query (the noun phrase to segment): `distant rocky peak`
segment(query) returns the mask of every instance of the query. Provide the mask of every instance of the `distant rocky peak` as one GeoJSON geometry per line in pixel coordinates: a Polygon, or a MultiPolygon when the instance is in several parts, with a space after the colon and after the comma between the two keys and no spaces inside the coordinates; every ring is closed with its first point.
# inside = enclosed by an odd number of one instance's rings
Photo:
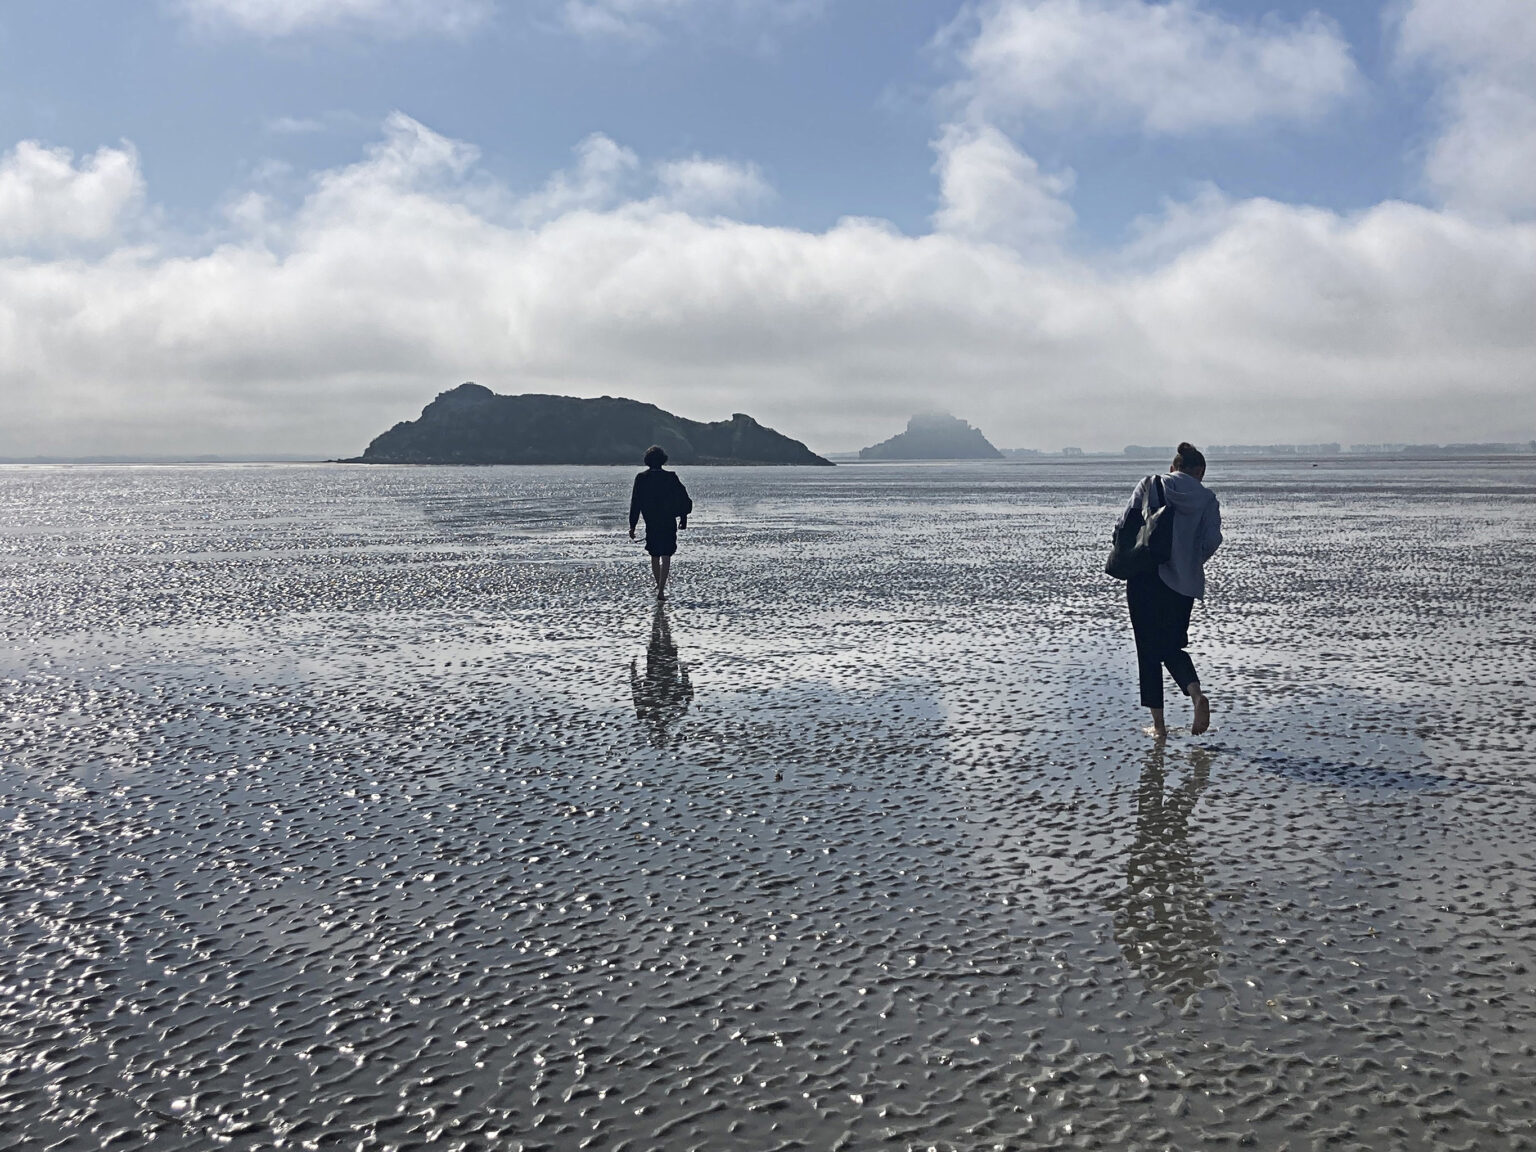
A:
{"type": "Polygon", "coordinates": [[[416,421],[401,422],[374,439],[358,462],[406,464],[639,464],[649,444],[662,445],[675,464],[769,464],[828,465],[802,443],[764,426],[745,413],[736,413],[731,420],[706,423],[682,418],[650,404],[621,397],[584,398],[542,394],[500,395],[472,381],[438,394],[416,421]]]}
{"type": "Polygon", "coordinates": [[[928,410],[916,413],[910,418],[905,431],[885,441],[861,450],[859,458],[876,460],[919,459],[996,459],[1002,456],[978,429],[944,410],[928,410]]]}
{"type": "Polygon", "coordinates": [[[946,411],[936,409],[916,413],[910,418],[907,427],[908,432],[920,432],[935,431],[956,432],[970,430],[972,426],[965,420],[958,418],[946,411]]]}
{"type": "Polygon", "coordinates": [[[465,382],[452,389],[441,392],[435,398],[423,411],[423,417],[439,417],[482,405],[495,399],[495,395],[490,389],[473,382],[465,382]]]}
{"type": "Polygon", "coordinates": [[[488,388],[471,381],[467,381],[454,388],[439,393],[435,400],[456,402],[471,401],[479,402],[492,398],[495,394],[488,388]]]}

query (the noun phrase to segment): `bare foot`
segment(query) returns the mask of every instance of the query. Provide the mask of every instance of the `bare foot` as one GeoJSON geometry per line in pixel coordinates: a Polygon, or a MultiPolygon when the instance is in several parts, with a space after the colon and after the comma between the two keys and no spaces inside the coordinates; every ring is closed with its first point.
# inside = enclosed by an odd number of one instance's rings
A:
{"type": "Polygon", "coordinates": [[[1165,725],[1154,724],[1145,727],[1141,730],[1147,735],[1161,741],[1167,738],[1167,730],[1165,725]]]}
{"type": "Polygon", "coordinates": [[[1210,704],[1207,697],[1202,693],[1194,698],[1194,715],[1190,730],[1192,735],[1200,735],[1208,731],[1210,724],[1210,704]]]}

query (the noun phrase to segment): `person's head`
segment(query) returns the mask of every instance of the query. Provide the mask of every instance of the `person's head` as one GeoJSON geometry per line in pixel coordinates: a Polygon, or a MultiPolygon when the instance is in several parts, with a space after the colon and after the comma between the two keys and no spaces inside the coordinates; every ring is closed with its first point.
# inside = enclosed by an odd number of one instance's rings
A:
{"type": "Polygon", "coordinates": [[[653,445],[645,452],[643,460],[648,468],[659,468],[666,463],[668,457],[666,452],[659,446],[653,445]]]}
{"type": "Polygon", "coordinates": [[[1206,459],[1200,451],[1188,442],[1181,442],[1178,446],[1169,471],[1186,473],[1198,480],[1203,479],[1206,469],[1206,459]]]}

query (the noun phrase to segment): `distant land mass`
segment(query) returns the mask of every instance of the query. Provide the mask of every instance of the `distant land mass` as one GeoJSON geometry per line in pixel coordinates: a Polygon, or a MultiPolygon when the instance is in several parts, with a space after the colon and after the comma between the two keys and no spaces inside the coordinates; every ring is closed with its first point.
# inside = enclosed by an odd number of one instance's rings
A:
{"type": "Polygon", "coordinates": [[[644,452],[653,444],[663,447],[673,464],[760,465],[831,465],[804,445],[738,413],[726,421],[702,423],[671,414],[651,404],[617,397],[583,398],[549,395],[500,395],[477,383],[467,382],[437,396],[416,420],[399,423],[373,440],[362,456],[341,462],[391,464],[629,464],[639,466],[644,452]]]}
{"type": "Polygon", "coordinates": [[[13,465],[180,465],[278,463],[322,463],[326,461],[320,453],[269,453],[230,455],[202,453],[198,454],[125,454],[72,456],[0,457],[0,464],[13,465]]]}
{"type": "Polygon", "coordinates": [[[909,421],[906,431],[880,443],[860,450],[859,458],[865,460],[956,460],[1001,459],[1004,455],[987,440],[980,430],[946,412],[917,413],[909,421]]]}
{"type": "MultiPolygon", "coordinates": [[[[1336,442],[1304,444],[1213,444],[1204,449],[1209,457],[1259,457],[1359,455],[1423,457],[1516,455],[1536,453],[1536,440],[1521,442],[1492,442],[1433,444],[1365,443],[1350,444],[1347,448],[1336,442]]],[[[1142,459],[1172,458],[1177,450],[1171,446],[1126,445],[1123,454],[1127,457],[1142,459]]]]}

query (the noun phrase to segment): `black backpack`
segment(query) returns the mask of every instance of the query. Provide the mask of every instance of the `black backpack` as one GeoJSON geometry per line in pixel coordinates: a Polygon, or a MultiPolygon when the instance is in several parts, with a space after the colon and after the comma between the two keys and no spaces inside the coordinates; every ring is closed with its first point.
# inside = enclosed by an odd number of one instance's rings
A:
{"type": "Polygon", "coordinates": [[[1173,526],[1175,511],[1168,503],[1161,476],[1150,476],[1144,489],[1140,507],[1131,509],[1115,530],[1111,550],[1105,565],[1105,573],[1119,580],[1127,580],[1144,572],[1152,571],[1171,558],[1173,526]],[[1154,508],[1151,502],[1154,485],[1160,503],[1154,508]]]}

